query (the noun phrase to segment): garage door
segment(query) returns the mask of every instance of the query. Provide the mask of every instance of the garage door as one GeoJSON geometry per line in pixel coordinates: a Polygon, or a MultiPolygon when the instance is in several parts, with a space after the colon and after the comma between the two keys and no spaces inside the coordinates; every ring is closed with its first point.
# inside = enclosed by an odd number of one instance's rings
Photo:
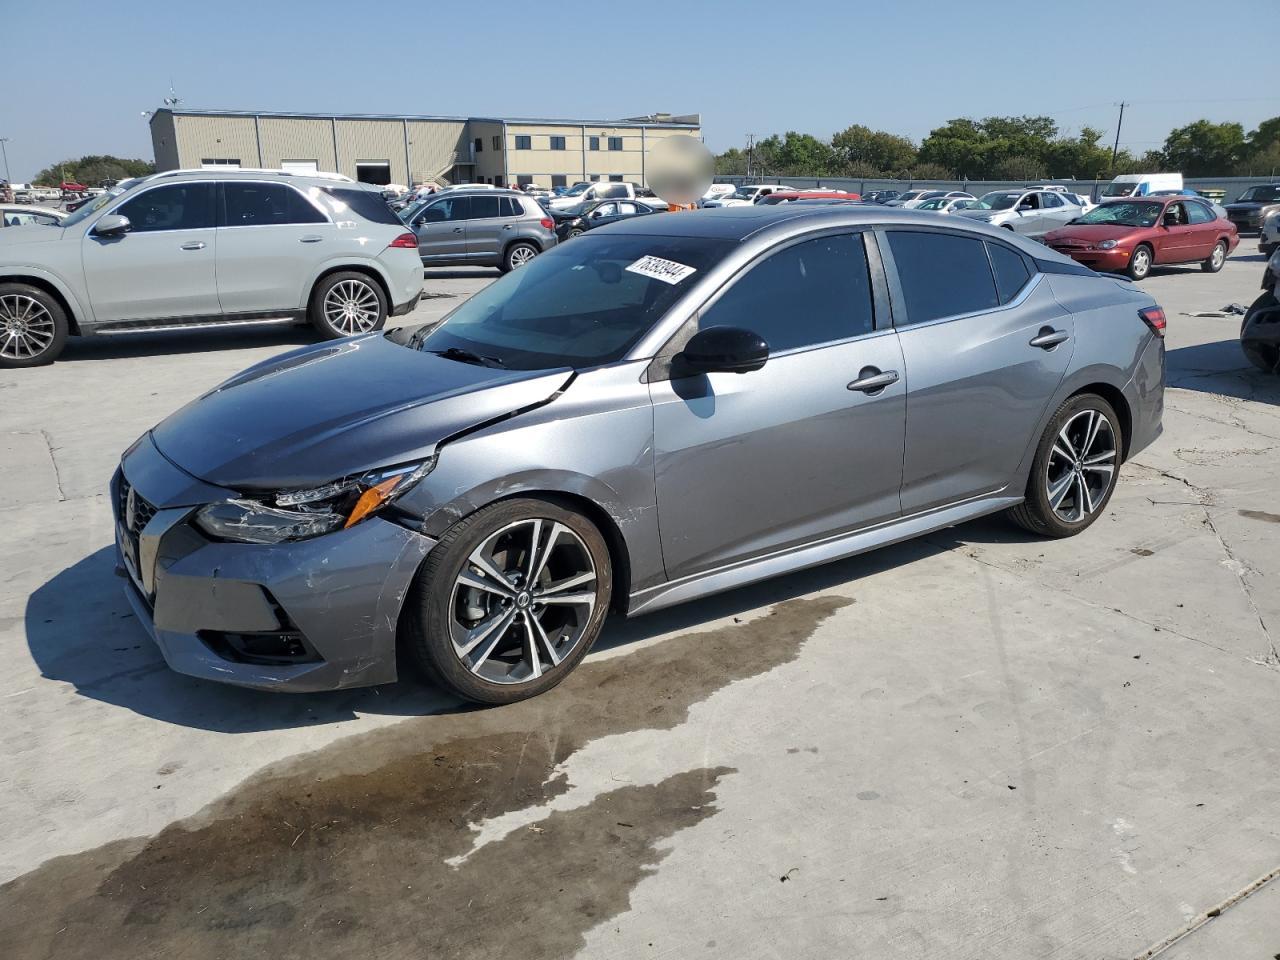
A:
{"type": "Polygon", "coordinates": [[[356,161],[356,179],[361,182],[385,186],[391,182],[390,165],[388,161],[356,161]]]}
{"type": "Polygon", "coordinates": [[[280,168],[284,171],[299,174],[315,174],[318,170],[318,163],[314,160],[282,160],[280,168]]]}

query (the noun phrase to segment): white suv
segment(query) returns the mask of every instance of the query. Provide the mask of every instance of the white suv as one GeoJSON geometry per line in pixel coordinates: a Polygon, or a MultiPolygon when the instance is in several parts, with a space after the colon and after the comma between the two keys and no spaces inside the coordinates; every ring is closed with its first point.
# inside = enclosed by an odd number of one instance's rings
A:
{"type": "Polygon", "coordinates": [[[330,178],[261,171],[176,171],[149,176],[93,200],[56,225],[0,231],[0,368],[34,366],[55,360],[70,335],[96,335],[228,325],[311,322],[323,337],[336,338],[380,329],[389,317],[410,312],[418,302],[424,278],[416,239],[375,190],[330,178]]]}

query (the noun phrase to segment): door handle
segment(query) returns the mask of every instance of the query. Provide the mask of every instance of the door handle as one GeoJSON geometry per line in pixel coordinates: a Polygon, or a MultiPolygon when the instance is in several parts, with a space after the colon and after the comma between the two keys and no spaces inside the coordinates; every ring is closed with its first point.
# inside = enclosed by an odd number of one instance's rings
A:
{"type": "Polygon", "coordinates": [[[460,227],[455,227],[452,232],[455,233],[462,233],[464,228],[460,227]]]}
{"type": "Polygon", "coordinates": [[[898,372],[892,370],[883,372],[874,366],[863,367],[859,374],[859,378],[846,385],[848,390],[874,394],[897,382],[899,378],[898,372]]]}
{"type": "Polygon", "coordinates": [[[1042,327],[1037,336],[1029,341],[1028,345],[1048,350],[1069,339],[1070,335],[1068,332],[1055,330],[1050,327],[1042,327]]]}
{"type": "Polygon", "coordinates": [[[204,249],[206,245],[203,241],[191,241],[182,244],[181,247],[182,250],[194,251],[204,249]]]}
{"type": "Polygon", "coordinates": [[[507,224],[502,227],[503,230],[505,230],[509,231],[513,229],[513,225],[509,224],[507,224]]]}
{"type": "Polygon", "coordinates": [[[299,238],[299,242],[304,243],[312,243],[321,242],[323,238],[317,235],[309,235],[299,238]]]}

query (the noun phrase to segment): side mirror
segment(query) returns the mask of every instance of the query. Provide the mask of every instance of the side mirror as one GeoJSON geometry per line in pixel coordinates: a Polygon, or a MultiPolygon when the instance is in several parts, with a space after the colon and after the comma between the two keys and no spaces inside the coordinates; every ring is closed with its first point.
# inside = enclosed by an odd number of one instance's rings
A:
{"type": "Polygon", "coordinates": [[[746,373],[763,368],[768,358],[769,350],[767,342],[754,332],[739,327],[721,326],[701,330],[690,339],[679,356],[685,369],[697,373],[725,372],[746,373]]]}
{"type": "Polygon", "coordinates": [[[122,236],[131,229],[131,223],[126,216],[115,214],[108,214],[100,219],[94,227],[95,234],[104,237],[111,237],[122,236]]]}

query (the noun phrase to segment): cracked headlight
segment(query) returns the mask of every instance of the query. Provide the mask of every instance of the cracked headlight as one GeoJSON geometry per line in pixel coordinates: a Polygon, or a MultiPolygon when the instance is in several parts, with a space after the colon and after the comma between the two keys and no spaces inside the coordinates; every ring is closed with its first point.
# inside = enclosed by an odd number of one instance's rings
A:
{"type": "Polygon", "coordinates": [[[208,504],[196,513],[194,520],[199,529],[216,539],[248,543],[269,544],[308,539],[352,526],[378,511],[407,492],[435,466],[433,457],[421,462],[373,471],[310,488],[281,491],[255,499],[231,499],[208,504]]]}

